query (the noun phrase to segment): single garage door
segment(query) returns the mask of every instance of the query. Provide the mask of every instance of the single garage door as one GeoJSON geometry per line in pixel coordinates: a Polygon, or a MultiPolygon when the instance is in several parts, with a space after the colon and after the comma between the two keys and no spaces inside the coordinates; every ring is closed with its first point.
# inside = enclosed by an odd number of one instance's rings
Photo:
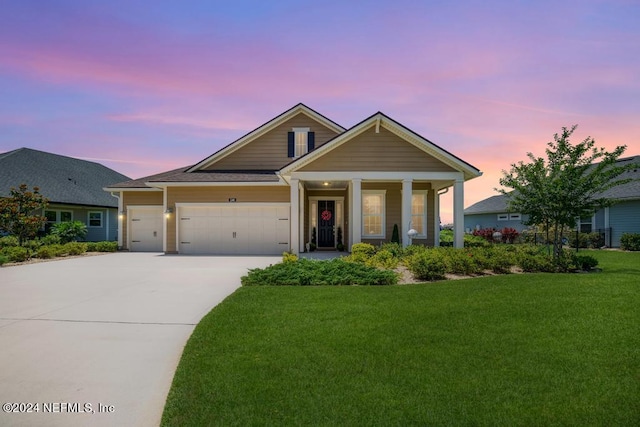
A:
{"type": "Polygon", "coordinates": [[[225,204],[217,205],[180,206],[178,210],[178,249],[181,254],[241,254],[272,255],[279,254],[289,249],[289,204],[225,204]]]}
{"type": "Polygon", "coordinates": [[[129,250],[137,252],[163,252],[163,211],[161,206],[152,206],[150,207],[129,207],[128,212],[129,224],[129,250]]]}

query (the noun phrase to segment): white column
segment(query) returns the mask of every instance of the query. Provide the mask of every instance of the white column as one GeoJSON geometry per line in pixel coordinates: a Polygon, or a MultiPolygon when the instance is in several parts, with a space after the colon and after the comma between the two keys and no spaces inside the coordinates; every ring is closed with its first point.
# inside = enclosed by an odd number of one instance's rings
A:
{"type": "Polygon", "coordinates": [[[433,195],[434,205],[433,209],[434,215],[433,227],[434,233],[433,232],[434,238],[434,247],[440,247],[440,241],[439,243],[440,237],[440,196],[437,190],[434,190],[433,195]]]}
{"type": "Polygon", "coordinates": [[[464,179],[456,179],[454,186],[454,247],[459,248],[463,248],[464,246],[464,184],[464,179]]]}
{"type": "Polygon", "coordinates": [[[124,193],[120,192],[118,198],[118,214],[117,216],[118,220],[117,224],[118,228],[117,236],[118,242],[118,247],[121,248],[123,247],[123,225],[125,220],[123,202],[123,194],[124,193]]]}
{"type": "Polygon", "coordinates": [[[605,245],[609,245],[610,240],[611,240],[609,227],[610,229],[610,212],[609,207],[605,207],[604,210],[604,223],[605,245]]]}
{"type": "Polygon", "coordinates": [[[299,210],[299,179],[291,179],[290,182],[290,250],[292,253],[297,255],[299,252],[299,225],[300,221],[299,210]]]}
{"type": "MultiPolygon", "coordinates": [[[[162,212],[163,224],[163,252],[167,254],[168,222],[171,218],[164,213],[167,211],[168,197],[168,188],[164,186],[163,191],[163,208],[162,212]]],[[[177,215],[177,211],[173,214],[177,215]]],[[[177,247],[173,250],[177,250],[177,247]]],[[[177,246],[177,241],[176,244],[177,246]]]]}
{"type": "Polygon", "coordinates": [[[412,179],[404,179],[402,185],[402,195],[401,214],[402,230],[401,239],[403,247],[407,247],[409,243],[408,231],[410,230],[411,218],[412,208],[411,210],[412,202],[412,179]]]}
{"type": "Polygon", "coordinates": [[[361,179],[355,178],[351,180],[352,193],[351,191],[352,196],[350,213],[351,221],[350,227],[352,239],[349,244],[352,246],[357,243],[361,243],[362,223],[362,200],[361,179]]]}
{"type": "Polygon", "coordinates": [[[305,244],[304,228],[305,210],[304,211],[305,203],[305,191],[304,186],[301,182],[299,185],[300,194],[299,207],[299,251],[304,252],[305,248],[304,244],[305,244]]]}

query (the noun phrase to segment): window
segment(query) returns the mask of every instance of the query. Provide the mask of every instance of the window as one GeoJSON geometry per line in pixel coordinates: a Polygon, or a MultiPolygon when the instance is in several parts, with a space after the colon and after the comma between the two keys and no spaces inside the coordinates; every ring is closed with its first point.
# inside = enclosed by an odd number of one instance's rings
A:
{"type": "Polygon", "coordinates": [[[53,225],[57,223],[64,222],[69,222],[73,220],[73,215],[71,211],[47,210],[45,210],[44,215],[46,217],[47,221],[45,225],[45,231],[48,233],[53,225]]]}
{"type": "Polygon", "coordinates": [[[426,232],[427,213],[426,208],[426,199],[427,191],[414,191],[412,195],[411,218],[411,227],[417,231],[418,233],[417,237],[425,238],[427,237],[426,232]]]}
{"type": "Polygon", "coordinates": [[[307,153],[309,148],[308,135],[309,137],[309,128],[293,128],[294,144],[294,157],[300,157],[307,153]]]}
{"type": "Polygon", "coordinates": [[[593,224],[593,217],[584,217],[579,219],[579,229],[580,233],[591,233],[593,228],[592,226],[593,224]]]}
{"type": "Polygon", "coordinates": [[[509,217],[510,220],[521,220],[521,214],[519,213],[512,213],[514,214],[510,214],[509,217]]]}
{"type": "Polygon", "coordinates": [[[499,221],[507,221],[509,219],[509,215],[507,214],[498,214],[497,219],[499,221]]]}
{"type": "Polygon", "coordinates": [[[102,226],[102,217],[103,213],[98,211],[92,211],[88,213],[88,227],[92,227],[101,228],[102,226]]]}
{"type": "Polygon", "coordinates": [[[362,238],[385,238],[385,191],[362,191],[362,238]]]}

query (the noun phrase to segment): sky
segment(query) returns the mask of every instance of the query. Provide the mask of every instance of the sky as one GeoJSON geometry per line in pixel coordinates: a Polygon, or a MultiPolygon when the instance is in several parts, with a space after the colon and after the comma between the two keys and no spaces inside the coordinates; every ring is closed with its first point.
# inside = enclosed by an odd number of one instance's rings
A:
{"type": "MultiPolygon", "coordinates": [[[[0,152],[26,147],[96,161],[133,178],[137,178],[195,163],[300,102],[348,128],[379,110],[482,171],[484,175],[465,184],[465,207],[496,194],[502,172],[531,152],[540,157],[554,134],[577,123],[572,142],[577,143],[589,136],[607,150],[626,144],[626,155],[640,155],[640,0],[432,1],[422,0],[367,1],[155,0],[0,0],[0,152]]],[[[451,221],[450,193],[442,199],[442,222],[451,221]]]]}

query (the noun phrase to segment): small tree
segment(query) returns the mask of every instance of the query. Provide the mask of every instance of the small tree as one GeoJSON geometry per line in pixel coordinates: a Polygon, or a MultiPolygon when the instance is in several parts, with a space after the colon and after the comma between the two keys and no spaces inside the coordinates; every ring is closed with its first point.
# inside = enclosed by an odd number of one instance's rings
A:
{"type": "Polygon", "coordinates": [[[59,236],[62,243],[66,243],[74,241],[77,241],[86,237],[88,231],[86,225],[80,221],[66,221],[68,222],[63,222],[53,225],[51,233],[55,235],[59,236]]]}
{"type": "Polygon", "coordinates": [[[48,200],[40,194],[38,187],[33,187],[33,191],[29,191],[27,184],[21,184],[18,189],[11,188],[9,197],[5,198],[0,198],[0,231],[6,232],[17,237],[21,246],[29,239],[35,237],[39,230],[43,227],[47,220],[45,216],[37,214],[36,211],[41,210],[42,214],[48,205],[48,200]]]}
{"type": "Polygon", "coordinates": [[[595,146],[595,142],[590,136],[577,145],[571,145],[569,138],[578,125],[574,125],[571,129],[563,128],[561,134],[554,134],[554,142],[549,142],[546,151],[547,160],[527,152],[530,163],[521,162],[512,165],[509,172],[503,171],[503,176],[500,180],[501,185],[511,190],[497,190],[508,197],[510,211],[519,212],[529,215],[526,225],[542,225],[548,230],[553,230],[552,242],[554,257],[558,266],[562,253],[562,238],[565,228],[574,228],[578,218],[590,216],[600,208],[611,205],[612,201],[603,195],[603,191],[631,181],[620,176],[625,172],[639,165],[616,165],[618,159],[624,152],[627,146],[618,146],[611,153],[595,146]]]}
{"type": "Polygon", "coordinates": [[[393,243],[400,243],[399,232],[398,225],[396,224],[394,224],[391,241],[393,243]]]}

